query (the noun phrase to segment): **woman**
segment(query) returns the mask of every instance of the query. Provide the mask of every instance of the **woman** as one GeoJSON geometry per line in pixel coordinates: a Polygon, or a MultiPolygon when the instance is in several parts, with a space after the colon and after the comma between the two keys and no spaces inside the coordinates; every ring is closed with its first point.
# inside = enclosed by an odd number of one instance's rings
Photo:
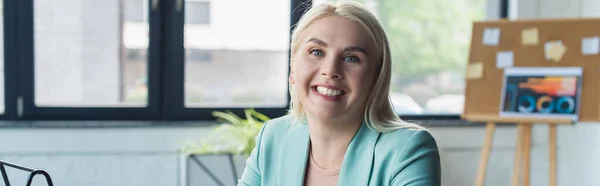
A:
{"type": "Polygon", "coordinates": [[[249,157],[239,185],[296,186],[304,185],[308,186],[319,185],[364,186],[368,185],[435,186],[441,185],[440,160],[436,142],[428,131],[417,125],[404,122],[393,112],[389,97],[389,88],[391,76],[391,61],[389,45],[385,34],[381,26],[373,15],[360,6],[346,1],[335,4],[323,4],[313,7],[302,17],[292,35],[291,72],[289,77],[291,100],[290,115],[268,121],[256,137],[256,146],[249,157]]]}

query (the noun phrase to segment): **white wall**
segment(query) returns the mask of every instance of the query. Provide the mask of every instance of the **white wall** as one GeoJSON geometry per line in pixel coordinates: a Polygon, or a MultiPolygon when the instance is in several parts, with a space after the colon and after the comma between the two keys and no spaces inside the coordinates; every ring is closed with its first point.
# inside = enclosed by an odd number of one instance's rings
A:
{"type": "MultiPolygon", "coordinates": [[[[138,185],[151,186],[177,186],[179,181],[178,176],[180,175],[179,156],[177,152],[187,140],[196,140],[208,132],[208,127],[185,127],[181,126],[163,127],[143,127],[152,123],[146,122],[103,122],[114,126],[136,125],[141,127],[79,128],[0,128],[0,160],[7,161],[32,167],[47,170],[52,177],[54,185],[69,186],[134,186],[138,185]]],[[[24,172],[9,168],[8,173],[11,178],[11,185],[25,185],[26,176],[24,172]]],[[[67,123],[93,126],[101,122],[38,122],[33,125],[58,125],[67,123]]],[[[37,185],[45,185],[42,179],[36,180],[37,185]]],[[[180,125],[185,123],[179,123],[170,123],[170,125],[180,125]]],[[[26,125],[31,124],[22,122],[26,125]]]]}

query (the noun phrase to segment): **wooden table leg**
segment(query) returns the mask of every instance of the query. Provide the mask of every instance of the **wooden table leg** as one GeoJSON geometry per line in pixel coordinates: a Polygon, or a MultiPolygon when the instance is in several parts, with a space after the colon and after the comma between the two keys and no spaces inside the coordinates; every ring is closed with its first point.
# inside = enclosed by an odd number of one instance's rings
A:
{"type": "Polygon", "coordinates": [[[524,150],[522,155],[524,160],[523,161],[523,186],[529,186],[530,184],[530,162],[531,156],[530,158],[531,150],[531,142],[532,124],[526,124],[524,127],[524,137],[523,141],[524,145],[523,150],[524,150]]]}
{"type": "Polygon", "coordinates": [[[512,179],[512,186],[519,186],[521,162],[520,161],[522,156],[523,146],[523,144],[524,124],[519,123],[518,125],[517,123],[517,135],[515,151],[514,158],[513,172],[512,179]]]}
{"type": "Polygon", "coordinates": [[[488,122],[486,125],[486,135],[481,154],[478,171],[475,183],[475,186],[482,186],[484,185],[487,167],[488,162],[492,144],[494,131],[495,129],[495,122],[488,122]]]}
{"type": "Polygon", "coordinates": [[[556,186],[556,180],[557,180],[556,176],[557,172],[556,163],[556,134],[556,124],[549,124],[549,175],[549,185],[552,186],[556,186]]]}

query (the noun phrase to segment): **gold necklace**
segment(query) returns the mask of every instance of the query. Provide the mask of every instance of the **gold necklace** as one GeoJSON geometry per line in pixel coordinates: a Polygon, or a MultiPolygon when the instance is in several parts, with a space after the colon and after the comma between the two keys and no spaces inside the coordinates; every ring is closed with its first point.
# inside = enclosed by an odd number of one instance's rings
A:
{"type": "MultiPolygon", "coordinates": [[[[312,150],[309,151],[310,155],[310,158],[313,163],[318,167],[323,170],[329,170],[321,166],[314,160],[314,156],[313,155],[312,150]]],[[[336,169],[338,168],[333,168],[336,169]]]]}

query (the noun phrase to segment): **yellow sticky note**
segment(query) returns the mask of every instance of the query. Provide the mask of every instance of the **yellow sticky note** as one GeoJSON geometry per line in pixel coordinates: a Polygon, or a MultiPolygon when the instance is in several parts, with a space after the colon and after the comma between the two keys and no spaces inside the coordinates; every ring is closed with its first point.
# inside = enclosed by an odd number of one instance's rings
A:
{"type": "Polygon", "coordinates": [[[563,42],[550,42],[546,44],[546,54],[548,59],[554,61],[554,62],[558,62],[561,60],[565,53],[567,49],[562,43],[563,42]]]}
{"type": "Polygon", "coordinates": [[[474,62],[476,63],[472,63],[468,64],[467,71],[467,79],[481,79],[483,76],[483,63],[479,62],[474,62]]]}
{"type": "Polygon", "coordinates": [[[536,45],[539,43],[539,39],[538,29],[536,28],[530,28],[522,30],[521,39],[522,37],[522,44],[525,45],[536,45]]]}
{"type": "Polygon", "coordinates": [[[560,61],[564,55],[564,54],[566,51],[566,47],[562,45],[558,45],[556,46],[551,48],[550,51],[551,58],[556,62],[560,61]]]}

